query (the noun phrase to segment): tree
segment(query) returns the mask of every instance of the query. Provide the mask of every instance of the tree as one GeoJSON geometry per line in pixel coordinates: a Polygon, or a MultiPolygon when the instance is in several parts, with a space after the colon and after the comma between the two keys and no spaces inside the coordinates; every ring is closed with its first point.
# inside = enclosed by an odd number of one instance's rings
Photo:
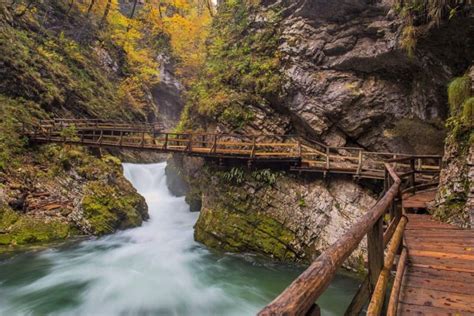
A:
{"type": "Polygon", "coordinates": [[[87,10],[87,16],[89,16],[94,6],[95,2],[95,0],[91,0],[89,6],[87,10]]]}
{"type": "Polygon", "coordinates": [[[104,24],[105,26],[106,20],[107,22],[107,17],[110,11],[112,3],[112,0],[107,0],[107,2],[100,24],[102,28],[104,24]]]}

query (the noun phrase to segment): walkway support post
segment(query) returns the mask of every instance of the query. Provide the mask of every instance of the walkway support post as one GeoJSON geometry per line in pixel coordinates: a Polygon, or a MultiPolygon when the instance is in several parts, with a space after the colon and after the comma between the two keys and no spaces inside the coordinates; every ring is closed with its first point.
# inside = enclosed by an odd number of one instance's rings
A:
{"type": "Polygon", "coordinates": [[[392,239],[389,245],[387,252],[387,256],[384,263],[382,272],[376,282],[376,286],[374,290],[374,295],[373,295],[369,305],[367,315],[374,316],[379,316],[381,313],[385,297],[386,290],[394,260],[398,250],[403,238],[403,233],[407,222],[408,222],[407,218],[403,216],[400,221],[392,239]]]}

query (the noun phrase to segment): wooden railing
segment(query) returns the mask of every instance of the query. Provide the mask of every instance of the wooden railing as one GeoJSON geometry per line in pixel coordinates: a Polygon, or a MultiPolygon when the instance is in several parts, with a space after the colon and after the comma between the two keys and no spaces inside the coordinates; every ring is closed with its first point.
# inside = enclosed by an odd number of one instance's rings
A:
{"type": "MultiPolygon", "coordinates": [[[[330,284],[337,271],[359,245],[363,238],[367,235],[368,272],[347,310],[345,315],[358,315],[369,302],[367,315],[380,315],[384,303],[386,290],[394,260],[401,247],[403,232],[407,223],[407,219],[402,213],[401,201],[402,192],[406,192],[416,190],[416,175],[425,173],[422,161],[433,157],[422,156],[414,157],[396,158],[385,163],[386,176],[385,185],[385,191],[381,199],[344,234],[315,260],[289,287],[259,313],[260,316],[275,315],[319,315],[319,308],[315,303],[330,284]]],[[[392,314],[396,309],[401,278],[399,276],[390,296],[389,309],[392,314]]],[[[402,254],[399,261],[399,270],[403,271],[406,254],[402,254]]]]}
{"type": "MultiPolygon", "coordinates": [[[[34,141],[41,142],[51,142],[77,144],[100,147],[116,147],[128,149],[147,150],[162,152],[181,153],[208,158],[218,158],[241,159],[246,160],[250,163],[261,161],[271,161],[287,163],[290,169],[296,171],[350,174],[357,178],[365,178],[384,179],[385,175],[384,163],[391,159],[403,159],[410,156],[399,153],[369,152],[356,147],[331,147],[309,139],[301,139],[292,135],[245,135],[190,132],[180,133],[163,132],[161,126],[150,124],[135,124],[98,120],[61,120],[57,119],[40,121],[36,124],[22,127],[24,134],[34,141]]],[[[440,156],[418,156],[419,160],[415,167],[417,171],[413,175],[415,184],[425,184],[433,181],[433,177],[439,172],[440,156]]],[[[414,169],[410,169],[411,165],[404,165],[407,172],[414,169]]],[[[399,167],[404,164],[399,162],[399,167]]]]}

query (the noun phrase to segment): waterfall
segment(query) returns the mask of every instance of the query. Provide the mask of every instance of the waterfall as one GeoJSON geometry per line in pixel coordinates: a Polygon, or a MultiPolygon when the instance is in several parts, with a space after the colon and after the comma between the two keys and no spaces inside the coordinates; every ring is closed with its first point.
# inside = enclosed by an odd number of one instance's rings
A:
{"type": "MultiPolygon", "coordinates": [[[[165,163],[146,165],[124,164],[124,174],[145,198],[149,208],[150,219],[140,227],[105,237],[39,252],[31,252],[15,256],[0,263],[0,315],[19,315],[42,314],[67,315],[252,315],[277,296],[302,270],[290,265],[278,264],[253,255],[231,255],[212,252],[193,240],[193,227],[199,214],[190,212],[184,199],[172,196],[166,186],[165,163]]],[[[337,289],[353,284],[344,279],[342,285],[336,288],[340,296],[326,304],[337,310],[339,301],[346,296],[337,289]]]]}

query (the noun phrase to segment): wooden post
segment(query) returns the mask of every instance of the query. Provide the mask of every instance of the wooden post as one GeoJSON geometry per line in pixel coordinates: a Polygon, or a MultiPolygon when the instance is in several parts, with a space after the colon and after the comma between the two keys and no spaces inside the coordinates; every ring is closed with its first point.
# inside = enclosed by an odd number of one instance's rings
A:
{"type": "Polygon", "coordinates": [[[255,157],[256,145],[256,136],[253,136],[253,140],[252,149],[251,151],[250,158],[254,158],[255,157]]]}
{"type": "Polygon", "coordinates": [[[359,150],[358,161],[357,176],[360,176],[362,169],[362,162],[363,154],[362,150],[359,150]]]}
{"type": "Polygon", "coordinates": [[[167,133],[165,134],[165,138],[164,147],[163,145],[164,150],[167,150],[168,146],[168,142],[169,134],[167,133]]]}
{"type": "Polygon", "coordinates": [[[407,222],[407,218],[403,216],[400,221],[389,245],[387,251],[387,256],[383,265],[383,269],[377,281],[372,298],[368,307],[367,315],[373,316],[377,316],[381,313],[383,305],[385,298],[386,289],[392,268],[395,257],[398,249],[402,241],[404,229],[407,222]]]}
{"type": "Polygon", "coordinates": [[[102,145],[103,131],[104,130],[100,130],[100,135],[97,143],[100,145],[101,143],[102,145]]]}
{"type": "Polygon", "coordinates": [[[383,216],[381,216],[375,223],[372,228],[367,234],[368,256],[369,277],[371,293],[373,292],[381,271],[383,267],[384,257],[383,230],[383,216]]]}
{"type": "Polygon", "coordinates": [[[402,252],[399,258],[396,271],[395,278],[392,288],[388,306],[387,311],[387,316],[396,316],[397,312],[400,291],[405,269],[407,258],[407,252],[406,248],[403,248],[402,252]]]}
{"type": "Polygon", "coordinates": [[[326,169],[329,170],[330,168],[330,147],[326,147],[326,169]]]}
{"type": "MultiPolygon", "coordinates": [[[[415,184],[416,178],[416,171],[415,162],[415,158],[411,158],[413,159],[410,159],[410,167],[412,174],[411,172],[410,179],[410,188],[412,188],[414,189],[416,182],[415,184]]],[[[414,191],[413,193],[415,193],[414,191]]]]}
{"type": "Polygon", "coordinates": [[[141,140],[141,147],[144,147],[145,145],[145,131],[142,131],[141,140]]]}
{"type": "Polygon", "coordinates": [[[192,147],[193,139],[193,134],[191,133],[192,134],[187,134],[189,135],[188,146],[187,151],[189,152],[193,151],[192,150],[193,145],[192,147]]]}
{"type": "Polygon", "coordinates": [[[217,151],[217,143],[218,135],[214,135],[214,140],[213,147],[211,149],[211,153],[216,153],[217,151]]]}

